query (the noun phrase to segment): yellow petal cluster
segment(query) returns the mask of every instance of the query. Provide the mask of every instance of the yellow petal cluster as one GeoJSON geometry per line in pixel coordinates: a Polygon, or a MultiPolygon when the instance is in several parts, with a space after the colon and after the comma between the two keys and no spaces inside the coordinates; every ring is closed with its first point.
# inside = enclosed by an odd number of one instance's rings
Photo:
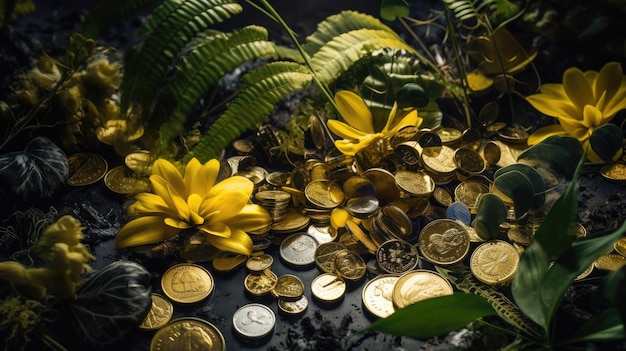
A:
{"type": "Polygon", "coordinates": [[[354,156],[356,153],[382,138],[389,138],[397,134],[400,129],[407,126],[419,126],[423,120],[417,115],[417,110],[413,110],[407,114],[401,117],[397,112],[397,103],[394,104],[383,129],[379,131],[375,130],[374,125],[373,117],[371,112],[363,100],[358,94],[348,91],[340,91],[335,96],[335,101],[338,111],[346,123],[336,120],[330,120],[326,123],[330,131],[344,139],[335,141],[335,145],[339,151],[346,155],[354,156]]]}
{"type": "Polygon", "coordinates": [[[129,211],[135,218],[122,227],[116,238],[116,247],[120,248],[159,243],[172,238],[187,229],[193,229],[204,235],[205,242],[223,251],[247,255],[252,254],[252,241],[247,232],[260,230],[269,226],[271,219],[269,213],[260,206],[248,202],[255,186],[249,179],[239,176],[233,176],[217,182],[220,165],[219,161],[214,159],[202,164],[195,158],[188,162],[182,174],[175,165],[164,159],[159,159],[154,162],[150,179],[152,193],[143,193],[136,195],[136,202],[130,206],[129,211]]]}
{"type": "MultiPolygon", "coordinates": [[[[545,115],[557,118],[561,123],[540,128],[529,137],[528,142],[531,145],[538,143],[548,137],[554,135],[567,135],[577,138],[586,150],[589,145],[589,139],[594,129],[607,123],[621,110],[626,108],[626,80],[621,65],[617,62],[608,62],[599,72],[591,70],[584,72],[575,67],[569,68],[563,73],[563,84],[543,84],[538,94],[530,95],[526,99],[534,108],[545,115]]],[[[595,157],[590,149],[590,160],[595,157]]]]}

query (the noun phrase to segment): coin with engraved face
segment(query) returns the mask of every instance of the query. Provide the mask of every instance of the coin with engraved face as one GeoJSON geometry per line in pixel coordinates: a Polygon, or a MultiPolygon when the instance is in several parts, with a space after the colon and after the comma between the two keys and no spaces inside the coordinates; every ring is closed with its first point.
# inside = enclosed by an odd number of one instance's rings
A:
{"type": "Polygon", "coordinates": [[[313,297],[322,302],[330,303],[338,301],[344,297],[346,290],[346,284],[338,275],[330,273],[323,273],[314,279],[311,284],[311,292],[313,297]]]}
{"type": "Polygon", "coordinates": [[[271,267],[274,261],[272,256],[268,254],[263,254],[249,257],[246,261],[246,268],[251,272],[260,272],[271,267]]]}
{"type": "Polygon", "coordinates": [[[276,322],[275,313],[268,307],[258,303],[250,303],[239,308],[233,315],[233,328],[238,335],[251,339],[257,339],[262,338],[272,333],[276,322]]]}
{"type": "Polygon", "coordinates": [[[408,242],[400,240],[393,239],[383,243],[378,249],[376,253],[376,260],[379,267],[384,271],[388,273],[395,273],[397,274],[404,273],[415,268],[419,261],[417,249],[408,242]]]}
{"type": "Polygon", "coordinates": [[[279,311],[284,313],[284,314],[292,316],[299,315],[305,312],[309,304],[308,300],[304,294],[298,300],[292,301],[287,300],[279,298],[277,304],[279,308],[279,311]]]}
{"type": "Polygon", "coordinates": [[[171,319],[173,315],[173,305],[164,297],[156,293],[152,293],[151,296],[152,304],[150,309],[148,313],[140,325],[139,328],[143,330],[156,330],[162,327],[168,323],[171,319]]]}
{"type": "Polygon", "coordinates": [[[416,302],[435,297],[449,295],[453,294],[453,289],[449,282],[440,275],[434,272],[426,270],[414,270],[406,273],[399,277],[394,286],[392,297],[393,304],[397,308],[403,308],[416,302]]]}
{"type": "Polygon", "coordinates": [[[304,285],[302,281],[296,276],[291,274],[287,274],[278,278],[277,282],[274,288],[271,293],[274,298],[281,299],[289,301],[295,301],[299,299],[304,293],[304,285]]]}
{"type": "Polygon", "coordinates": [[[357,281],[361,279],[365,274],[367,270],[366,264],[360,255],[357,254],[348,250],[344,250],[337,253],[335,257],[334,263],[336,271],[336,274],[345,280],[352,281],[357,281]]]}
{"type": "Polygon", "coordinates": [[[280,257],[287,263],[296,266],[300,266],[300,267],[312,265],[315,261],[315,251],[319,244],[312,236],[302,232],[293,234],[283,240],[280,246],[280,257]]]}
{"type": "Polygon", "coordinates": [[[104,177],[108,169],[108,165],[105,159],[97,154],[89,153],[76,153],[78,154],[73,154],[68,157],[68,162],[70,171],[70,175],[68,180],[68,184],[74,186],[83,186],[93,184],[104,177]]]}
{"type": "Polygon", "coordinates": [[[470,260],[470,268],[475,277],[486,284],[493,285],[502,284],[510,281],[513,277],[517,269],[519,261],[519,255],[513,245],[507,242],[499,240],[493,240],[483,243],[477,247],[472,254],[470,260]]]}
{"type": "Polygon", "coordinates": [[[244,282],[244,287],[251,295],[256,296],[263,296],[269,294],[273,290],[276,285],[278,279],[275,273],[268,269],[266,269],[261,272],[250,273],[245,277],[244,282]]]}
{"type": "Polygon", "coordinates": [[[446,219],[436,219],[425,226],[419,234],[418,243],[418,247],[423,257],[431,263],[443,265],[450,265],[460,262],[467,255],[470,245],[469,235],[464,227],[452,220],[446,219]]]}
{"type": "Polygon", "coordinates": [[[185,263],[175,265],[169,268],[163,275],[161,281],[161,286],[164,293],[170,300],[180,303],[195,303],[204,299],[210,295],[214,288],[214,283],[213,278],[209,271],[203,267],[195,264],[185,263]]]}
{"type": "Polygon", "coordinates": [[[153,337],[150,344],[150,351],[190,350],[217,351],[225,351],[226,347],[224,337],[218,328],[214,325],[206,321],[199,318],[189,317],[184,317],[172,321],[157,331],[153,337]]]}
{"type": "Polygon", "coordinates": [[[377,317],[381,318],[385,318],[394,313],[395,311],[394,305],[392,300],[394,287],[400,276],[392,274],[385,274],[383,275],[378,275],[366,284],[362,291],[362,298],[363,304],[368,312],[377,317]]]}

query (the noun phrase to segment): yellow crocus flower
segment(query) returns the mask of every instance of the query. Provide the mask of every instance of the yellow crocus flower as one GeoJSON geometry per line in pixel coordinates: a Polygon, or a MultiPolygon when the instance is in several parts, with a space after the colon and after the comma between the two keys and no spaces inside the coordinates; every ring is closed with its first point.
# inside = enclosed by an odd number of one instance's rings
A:
{"type": "Polygon", "coordinates": [[[220,166],[219,160],[213,159],[203,165],[194,157],[187,164],[183,175],[172,163],[164,159],[159,159],[154,162],[150,179],[153,193],[143,193],[136,195],[136,202],[130,206],[129,212],[136,217],[121,228],[116,239],[116,248],[122,248],[163,242],[179,234],[184,230],[192,228],[205,236],[206,242],[222,251],[248,255],[252,254],[252,241],[247,232],[260,230],[269,226],[271,218],[268,212],[258,205],[249,203],[249,199],[254,189],[253,183],[245,177],[233,176],[216,183],[220,166]]]}
{"type": "Polygon", "coordinates": [[[383,129],[379,131],[375,130],[372,113],[363,100],[358,94],[348,91],[340,91],[335,96],[335,101],[339,113],[347,123],[336,120],[330,120],[326,123],[330,131],[344,139],[335,141],[335,145],[339,151],[346,155],[353,156],[361,150],[380,139],[385,138],[389,138],[397,134],[400,129],[407,126],[419,126],[423,120],[417,115],[416,109],[401,117],[397,113],[397,103],[394,104],[383,129]]]}
{"type": "MultiPolygon", "coordinates": [[[[617,62],[608,62],[599,72],[591,70],[584,72],[574,67],[569,68],[563,73],[563,84],[543,84],[538,94],[531,95],[525,98],[534,108],[545,115],[557,118],[560,123],[543,127],[534,132],[528,139],[528,144],[533,145],[552,135],[566,135],[574,137],[579,140],[586,150],[589,145],[589,139],[594,129],[608,123],[618,112],[626,107],[626,78],[623,74],[621,65],[617,62]]],[[[589,159],[593,161],[601,160],[593,151],[589,149],[589,159]]]]}

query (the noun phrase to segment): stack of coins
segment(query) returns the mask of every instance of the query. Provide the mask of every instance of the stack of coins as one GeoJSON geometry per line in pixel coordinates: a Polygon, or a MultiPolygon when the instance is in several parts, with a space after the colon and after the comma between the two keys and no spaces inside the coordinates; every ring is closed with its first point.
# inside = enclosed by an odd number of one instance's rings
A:
{"type": "Polygon", "coordinates": [[[285,219],[286,215],[286,211],[289,204],[291,200],[291,194],[285,191],[279,190],[265,190],[263,191],[256,192],[254,196],[257,203],[269,212],[273,222],[279,222],[285,219]]]}
{"type": "Polygon", "coordinates": [[[433,155],[423,154],[421,156],[421,162],[426,173],[431,176],[435,183],[439,185],[446,184],[453,180],[455,177],[457,168],[454,162],[454,149],[444,145],[441,149],[439,153],[433,155]]]}
{"type": "Polygon", "coordinates": [[[370,236],[375,243],[379,246],[383,243],[391,239],[408,240],[413,231],[412,222],[408,215],[403,210],[396,206],[389,205],[380,209],[372,221],[371,226],[370,236]]]}

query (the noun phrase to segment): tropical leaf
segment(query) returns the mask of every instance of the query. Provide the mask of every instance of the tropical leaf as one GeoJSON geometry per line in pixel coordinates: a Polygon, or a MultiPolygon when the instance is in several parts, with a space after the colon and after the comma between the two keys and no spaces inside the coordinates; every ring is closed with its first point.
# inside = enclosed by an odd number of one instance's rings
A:
{"type": "Polygon", "coordinates": [[[310,85],[312,77],[309,71],[301,65],[293,62],[272,62],[246,74],[241,78],[244,86],[242,91],[228,107],[226,111],[209,128],[195,147],[183,157],[184,163],[195,156],[201,162],[205,162],[219,154],[221,150],[244,132],[255,128],[274,108],[274,104],[283,99],[289,94],[306,88],[310,85]]]}
{"type": "Polygon", "coordinates": [[[404,0],[382,0],[380,14],[382,18],[388,21],[392,21],[399,17],[409,16],[410,11],[408,3],[404,0]]]}
{"type": "Polygon", "coordinates": [[[591,148],[604,162],[610,162],[615,155],[623,146],[623,136],[622,129],[616,125],[609,123],[594,129],[589,139],[591,148]]]}
{"type": "Polygon", "coordinates": [[[506,220],[507,216],[507,208],[501,199],[496,194],[488,193],[480,197],[477,208],[477,212],[475,217],[471,224],[475,228],[478,235],[482,238],[488,240],[496,240],[500,231],[500,224],[506,220]]]}
{"type": "Polygon", "coordinates": [[[459,21],[468,21],[485,14],[497,20],[503,20],[511,17],[519,11],[518,6],[514,3],[508,0],[443,0],[444,3],[459,21]]]}
{"type": "Polygon", "coordinates": [[[549,171],[557,175],[564,176],[571,180],[583,151],[582,147],[579,141],[573,137],[559,136],[550,136],[539,143],[534,145],[527,149],[518,156],[517,161],[535,168],[541,168],[549,171]]]}

